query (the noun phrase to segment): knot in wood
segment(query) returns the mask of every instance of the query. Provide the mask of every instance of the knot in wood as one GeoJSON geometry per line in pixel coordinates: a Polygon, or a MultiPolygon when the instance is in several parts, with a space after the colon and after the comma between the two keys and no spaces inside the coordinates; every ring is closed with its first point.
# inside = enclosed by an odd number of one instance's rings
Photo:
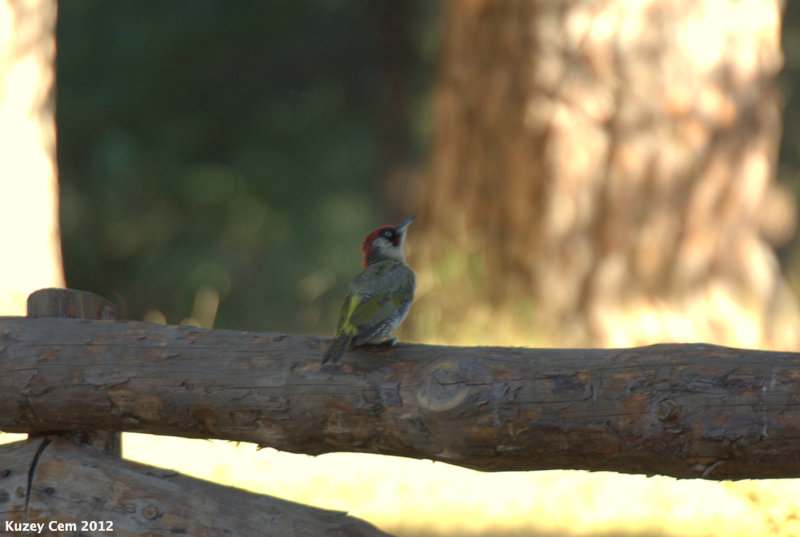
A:
{"type": "Polygon", "coordinates": [[[447,361],[433,364],[429,369],[422,374],[423,379],[417,393],[417,400],[420,407],[431,411],[445,411],[456,407],[463,401],[469,392],[469,388],[467,384],[468,373],[467,368],[458,362],[447,361]]]}
{"type": "Polygon", "coordinates": [[[670,399],[666,399],[659,402],[657,408],[656,413],[659,420],[666,422],[676,421],[680,409],[679,405],[670,399]]]}
{"type": "Polygon", "coordinates": [[[152,520],[157,518],[161,516],[162,512],[157,506],[152,504],[149,504],[142,508],[142,515],[145,519],[152,520]]]}

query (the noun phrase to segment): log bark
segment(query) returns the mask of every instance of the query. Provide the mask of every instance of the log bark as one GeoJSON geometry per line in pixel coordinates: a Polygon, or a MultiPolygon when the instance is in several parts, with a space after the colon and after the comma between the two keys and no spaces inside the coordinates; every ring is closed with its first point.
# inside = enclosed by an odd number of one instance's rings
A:
{"type": "Polygon", "coordinates": [[[148,535],[196,535],[323,536],[350,535],[364,537],[385,537],[389,536],[367,523],[349,517],[345,513],[314,508],[275,498],[263,496],[131,462],[89,446],[77,444],[63,438],[53,439],[39,438],[0,446],[0,533],[6,534],[6,525],[11,524],[9,534],[83,535],[112,535],[122,537],[148,535]],[[44,524],[45,531],[23,532],[21,523],[44,524]]]}
{"type": "Polygon", "coordinates": [[[345,354],[341,368],[320,369],[320,360],[329,340],[308,336],[250,333],[126,322],[3,317],[0,326],[0,431],[37,433],[101,430],[129,431],[252,442],[291,452],[314,454],[338,451],[366,452],[437,460],[485,471],[556,469],[585,469],[716,479],[800,477],[800,354],[736,349],[703,344],[672,344],[626,349],[543,349],[401,345],[389,350],[361,350],[345,354]]]}
{"type": "MultiPolygon", "coordinates": [[[[29,296],[27,302],[27,317],[32,318],[55,317],[103,320],[116,320],[116,308],[113,303],[102,297],[91,292],[73,289],[55,288],[39,289],[29,296]]],[[[120,456],[122,452],[121,436],[119,432],[107,431],[93,431],[81,433],[75,437],[78,441],[120,456]]]]}

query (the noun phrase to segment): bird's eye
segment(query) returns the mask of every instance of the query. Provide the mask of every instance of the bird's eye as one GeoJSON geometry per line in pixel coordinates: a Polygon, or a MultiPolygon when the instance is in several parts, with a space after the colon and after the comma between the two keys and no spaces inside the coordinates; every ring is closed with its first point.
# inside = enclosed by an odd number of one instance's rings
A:
{"type": "Polygon", "coordinates": [[[380,234],[385,238],[391,240],[393,239],[394,235],[394,231],[392,230],[385,230],[380,234]]]}

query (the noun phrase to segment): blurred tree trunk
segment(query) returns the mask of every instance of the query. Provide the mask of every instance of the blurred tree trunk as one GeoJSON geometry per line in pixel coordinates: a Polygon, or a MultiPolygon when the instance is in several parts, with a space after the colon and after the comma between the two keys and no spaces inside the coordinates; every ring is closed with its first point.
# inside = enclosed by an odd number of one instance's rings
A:
{"type": "Polygon", "coordinates": [[[0,267],[0,315],[24,315],[27,296],[38,288],[64,285],[58,224],[58,191],[56,171],[54,107],[54,77],[56,0],[12,0],[0,4],[0,126],[0,235],[3,244],[0,267]]]}
{"type": "Polygon", "coordinates": [[[505,344],[536,329],[542,340],[517,343],[579,344],[627,346],[658,340],[704,340],[734,345],[792,348],[798,347],[798,314],[772,249],[791,235],[795,225],[795,205],[774,181],[781,126],[781,104],[774,77],[782,67],[779,0],[674,1],[670,2],[450,0],[444,8],[444,36],[434,104],[435,139],[421,220],[427,235],[412,245],[412,254],[421,270],[419,297],[412,316],[420,338],[505,344]]]}

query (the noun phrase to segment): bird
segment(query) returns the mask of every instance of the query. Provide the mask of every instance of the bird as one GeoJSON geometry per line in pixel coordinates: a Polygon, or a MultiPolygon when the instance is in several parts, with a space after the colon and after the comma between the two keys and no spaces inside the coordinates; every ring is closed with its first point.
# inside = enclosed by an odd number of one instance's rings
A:
{"type": "Polygon", "coordinates": [[[322,364],[329,362],[336,364],[341,356],[352,347],[368,344],[383,344],[394,345],[396,338],[392,334],[400,325],[407,315],[414,296],[417,277],[406,261],[403,249],[407,228],[417,216],[413,215],[397,226],[384,226],[376,229],[367,235],[362,244],[364,270],[353,279],[341,309],[335,338],[323,357],[322,364]]]}

